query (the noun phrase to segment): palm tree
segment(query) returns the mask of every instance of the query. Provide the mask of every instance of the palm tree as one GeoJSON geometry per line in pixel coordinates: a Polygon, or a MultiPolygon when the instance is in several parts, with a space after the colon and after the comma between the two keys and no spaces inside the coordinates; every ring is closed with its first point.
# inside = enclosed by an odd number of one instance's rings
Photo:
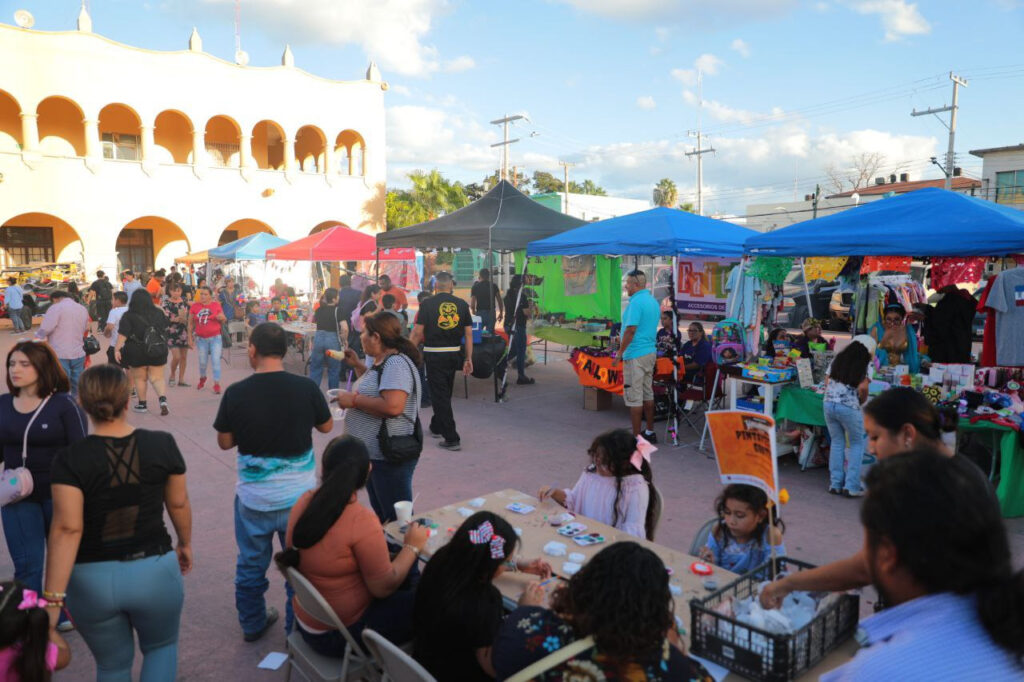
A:
{"type": "Polygon", "coordinates": [[[677,204],[678,198],[678,191],[674,182],[668,178],[663,178],[657,184],[654,189],[653,198],[656,205],[662,207],[673,207],[677,204]]]}
{"type": "Polygon", "coordinates": [[[410,194],[413,202],[423,207],[430,220],[439,216],[453,211],[466,205],[467,201],[463,187],[461,183],[452,183],[445,179],[436,168],[428,172],[414,171],[408,175],[413,185],[410,194]]]}

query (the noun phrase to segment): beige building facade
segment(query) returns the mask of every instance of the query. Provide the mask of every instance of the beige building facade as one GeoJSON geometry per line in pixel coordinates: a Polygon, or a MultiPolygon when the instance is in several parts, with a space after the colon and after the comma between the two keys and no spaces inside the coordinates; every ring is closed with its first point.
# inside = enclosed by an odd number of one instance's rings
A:
{"type": "Polygon", "coordinates": [[[158,52],[117,43],[92,32],[91,20],[83,10],[76,31],[44,32],[0,24],[0,88],[0,267],[40,261],[78,261],[89,271],[166,267],[186,252],[204,250],[262,230],[292,241],[337,223],[372,233],[383,229],[385,212],[385,84],[372,64],[364,80],[339,82],[317,77],[295,67],[291,51],[286,48],[280,67],[253,67],[227,62],[203,52],[200,37],[193,31],[185,51],[158,52]]]}

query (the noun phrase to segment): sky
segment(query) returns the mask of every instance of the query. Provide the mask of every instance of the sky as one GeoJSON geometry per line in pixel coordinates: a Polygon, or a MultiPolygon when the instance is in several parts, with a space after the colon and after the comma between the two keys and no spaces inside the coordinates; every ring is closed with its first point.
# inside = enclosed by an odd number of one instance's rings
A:
{"type": "MultiPolygon", "coordinates": [[[[969,81],[960,91],[956,144],[957,163],[966,175],[981,176],[981,161],[968,150],[1024,143],[1024,53],[1024,0],[515,0],[240,0],[241,43],[254,66],[279,64],[285,44],[291,45],[297,67],[330,79],[360,80],[372,58],[391,87],[386,95],[388,184],[407,187],[410,170],[436,168],[453,181],[478,182],[499,167],[501,128],[488,123],[509,113],[528,116],[512,126],[511,163],[529,174],[539,170],[562,176],[559,161],[572,162],[571,180],[592,179],[614,196],[647,199],[661,177],[673,179],[683,202],[696,200],[695,132],[699,125],[712,152],[703,155],[705,214],[743,215],[749,205],[794,200],[814,191],[817,182],[829,193],[827,169],[847,170],[863,154],[883,155],[879,175],[905,171],[914,179],[942,177],[929,158],[945,159],[948,115],[911,117],[911,111],[948,105],[952,95],[951,70],[969,81]]],[[[229,60],[235,52],[234,0],[87,0],[96,33],[149,49],[183,49],[193,25],[198,28],[206,51],[229,60]]],[[[30,9],[40,30],[73,29],[81,0],[0,0],[0,21],[9,22],[15,9],[30,9]]]]}

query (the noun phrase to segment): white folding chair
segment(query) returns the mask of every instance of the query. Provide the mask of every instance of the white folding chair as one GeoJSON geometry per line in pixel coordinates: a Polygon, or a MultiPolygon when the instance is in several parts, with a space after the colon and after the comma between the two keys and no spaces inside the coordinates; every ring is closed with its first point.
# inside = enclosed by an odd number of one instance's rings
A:
{"type": "Polygon", "coordinates": [[[436,682],[435,678],[407,653],[403,650],[372,629],[365,629],[361,635],[364,643],[378,665],[384,672],[381,682],[436,682]]]}
{"type": "Polygon", "coordinates": [[[317,620],[339,630],[347,643],[344,658],[322,656],[313,650],[297,629],[302,626],[297,624],[287,639],[289,669],[286,676],[286,682],[290,680],[292,671],[297,670],[308,682],[345,682],[352,680],[368,679],[374,681],[379,680],[380,675],[369,656],[350,634],[333,609],[311,583],[294,568],[287,568],[287,577],[303,610],[317,620]]]}
{"type": "Polygon", "coordinates": [[[232,357],[234,353],[240,351],[247,356],[249,330],[247,324],[242,320],[233,320],[226,323],[228,332],[231,338],[231,347],[222,349],[222,356],[229,366],[231,363],[232,357]],[[241,342],[238,339],[240,334],[242,338],[241,342]]]}

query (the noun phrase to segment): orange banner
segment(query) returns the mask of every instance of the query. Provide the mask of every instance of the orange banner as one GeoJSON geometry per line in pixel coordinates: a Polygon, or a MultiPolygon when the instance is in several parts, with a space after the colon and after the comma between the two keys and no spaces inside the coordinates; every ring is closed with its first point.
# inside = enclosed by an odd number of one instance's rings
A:
{"type": "Polygon", "coordinates": [[[578,377],[579,383],[584,386],[594,387],[616,394],[622,394],[623,390],[622,362],[612,368],[612,357],[590,355],[576,348],[569,359],[578,377]]]}
{"type": "Polygon", "coordinates": [[[707,418],[721,479],[724,484],[738,483],[750,485],[763,489],[772,501],[778,502],[778,472],[775,454],[776,450],[775,421],[771,418],[757,413],[737,410],[707,412],[707,418]]]}

